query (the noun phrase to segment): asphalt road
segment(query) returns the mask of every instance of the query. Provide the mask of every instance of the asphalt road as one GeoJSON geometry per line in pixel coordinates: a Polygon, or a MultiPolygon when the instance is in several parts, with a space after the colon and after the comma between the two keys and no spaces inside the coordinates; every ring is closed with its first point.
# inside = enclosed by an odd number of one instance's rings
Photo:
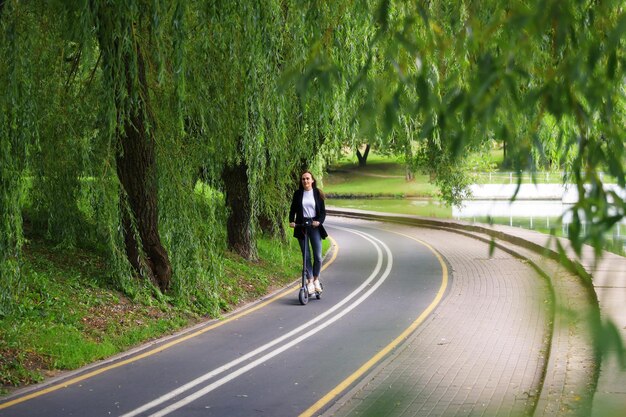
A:
{"type": "Polygon", "coordinates": [[[322,273],[324,288],[321,300],[311,299],[306,306],[299,305],[297,285],[217,322],[212,322],[129,355],[76,373],[0,404],[0,416],[125,416],[285,416],[308,415],[328,407],[334,399],[360,379],[403,341],[438,304],[448,285],[447,269],[441,257],[425,243],[403,234],[346,223],[331,217],[325,224],[335,244],[322,273]]]}

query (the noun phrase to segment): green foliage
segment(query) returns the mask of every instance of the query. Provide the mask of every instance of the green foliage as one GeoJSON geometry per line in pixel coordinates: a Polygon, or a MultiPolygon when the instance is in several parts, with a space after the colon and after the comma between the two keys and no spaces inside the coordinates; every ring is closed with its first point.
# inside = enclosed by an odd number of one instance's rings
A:
{"type": "Polygon", "coordinates": [[[344,148],[368,142],[382,153],[400,155],[411,169],[424,171],[442,191],[444,200],[454,203],[465,195],[469,154],[489,151],[493,143],[504,143],[511,168],[519,172],[545,166],[568,170],[584,196],[574,210],[576,218],[594,221],[584,236],[575,227],[570,230],[577,249],[586,240],[600,247],[603,232],[624,216],[624,196],[603,188],[602,169],[624,189],[625,72],[624,35],[626,18],[618,0],[598,4],[574,0],[452,2],[393,2],[342,1],[331,3],[295,0],[250,1],[85,1],[6,1],[0,13],[0,81],[3,93],[0,98],[0,314],[10,313],[24,290],[22,275],[23,214],[33,235],[46,237],[53,245],[90,248],[105,256],[108,274],[115,287],[136,298],[151,293],[179,304],[215,311],[220,302],[215,290],[223,275],[226,212],[221,175],[226,165],[246,165],[253,220],[262,217],[280,226],[300,170],[306,166],[319,171],[344,148]],[[117,176],[118,136],[136,116],[142,116],[156,144],[156,181],[158,192],[159,231],[173,267],[172,290],[165,296],[132,275],[125,251],[121,223],[120,185],[117,176]],[[141,60],[146,63],[146,90],[138,77],[141,60]],[[193,192],[201,170],[206,185],[193,192]]]}
{"type": "MultiPolygon", "coordinates": [[[[624,164],[625,111],[626,106],[624,33],[626,29],[626,13],[620,0],[599,3],[574,0],[461,2],[444,0],[431,2],[382,1],[363,23],[371,30],[367,59],[358,76],[352,78],[351,91],[361,91],[371,105],[361,107],[363,117],[379,132],[400,143],[399,152],[414,160],[415,166],[429,173],[442,190],[446,201],[456,202],[467,184],[461,169],[465,156],[480,149],[493,140],[505,143],[510,169],[535,172],[537,166],[552,164],[569,171],[580,190],[580,202],[574,209],[578,218],[593,222],[596,226],[583,236],[574,228],[571,237],[577,251],[587,241],[601,248],[602,233],[624,215],[624,196],[606,191],[598,172],[605,171],[615,178],[622,191],[625,185],[624,164]],[[416,141],[419,151],[413,152],[416,141]]],[[[355,12],[355,21],[363,16],[355,12]]]]}
{"type": "Polygon", "coordinates": [[[24,196],[25,174],[28,163],[27,159],[31,145],[35,142],[37,136],[36,121],[37,117],[34,101],[34,86],[36,82],[32,73],[35,67],[34,57],[26,51],[33,51],[33,40],[27,35],[33,20],[20,12],[24,6],[17,2],[8,2],[3,6],[0,18],[0,52],[4,58],[0,63],[0,133],[0,316],[9,313],[22,288],[20,280],[21,270],[21,248],[23,241],[21,206],[24,196]]]}
{"type": "MultiPolygon", "coordinates": [[[[606,189],[599,171],[606,171],[624,191],[626,104],[624,37],[626,18],[621,0],[598,2],[572,0],[462,1],[399,2],[270,0],[265,2],[178,0],[172,2],[140,0],[6,1],[0,7],[0,238],[0,317],[17,317],[15,334],[30,335],[22,323],[46,318],[60,322],[47,337],[52,340],[77,338],[75,318],[60,313],[57,291],[47,274],[33,273],[24,261],[25,229],[31,238],[46,238],[47,244],[63,250],[88,249],[102,258],[100,284],[112,288],[148,305],[169,303],[181,309],[216,314],[246,295],[224,291],[223,284],[233,288],[225,274],[240,260],[225,252],[227,211],[221,175],[226,165],[245,164],[254,219],[263,216],[281,225],[301,168],[310,167],[321,173],[327,160],[366,141],[383,153],[400,155],[411,169],[426,172],[452,204],[465,195],[467,155],[490,150],[493,142],[505,144],[511,169],[532,171],[543,165],[569,171],[582,196],[573,210],[575,221],[593,221],[590,228],[571,227],[570,234],[577,250],[586,241],[601,249],[604,232],[625,215],[624,194],[606,189]],[[158,192],[159,231],[173,267],[172,285],[167,295],[133,275],[125,252],[118,173],[119,135],[140,115],[156,145],[156,181],[158,192]],[[145,62],[146,81],[139,80],[141,61],[145,62]]],[[[124,335],[128,345],[151,334],[142,330],[124,335]]],[[[266,291],[273,281],[259,279],[252,295],[266,291]]],[[[82,351],[62,366],[73,366],[89,355],[82,351]]],[[[107,343],[97,356],[109,353],[107,343]]]]}

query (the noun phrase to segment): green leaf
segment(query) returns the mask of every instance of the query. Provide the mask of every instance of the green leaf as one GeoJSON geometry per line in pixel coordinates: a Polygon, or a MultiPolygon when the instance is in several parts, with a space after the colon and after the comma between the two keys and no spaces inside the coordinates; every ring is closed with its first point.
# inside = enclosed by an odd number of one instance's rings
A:
{"type": "Polygon", "coordinates": [[[416,111],[426,111],[430,109],[430,105],[429,94],[430,90],[425,75],[422,74],[417,77],[416,82],[416,86],[415,84],[417,95],[417,106],[416,111]]]}
{"type": "Polygon", "coordinates": [[[607,48],[609,50],[614,50],[619,47],[620,42],[623,42],[626,32],[626,13],[622,12],[615,26],[608,34],[607,39],[608,37],[607,48]]]}
{"type": "Polygon", "coordinates": [[[389,0],[382,0],[377,10],[376,15],[376,21],[380,26],[383,31],[387,31],[388,27],[389,12],[391,1],[389,0]]]}
{"type": "Polygon", "coordinates": [[[609,55],[607,65],[607,76],[609,80],[613,80],[615,79],[617,64],[617,54],[615,50],[612,50],[609,55]]]}

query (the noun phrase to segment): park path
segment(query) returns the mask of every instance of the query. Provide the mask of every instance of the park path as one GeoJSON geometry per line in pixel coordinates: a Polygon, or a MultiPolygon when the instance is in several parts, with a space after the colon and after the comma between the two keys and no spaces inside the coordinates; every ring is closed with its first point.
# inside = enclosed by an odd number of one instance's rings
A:
{"type": "Polygon", "coordinates": [[[522,416],[532,414],[542,385],[549,344],[551,296],[548,283],[528,265],[505,251],[498,249],[489,257],[487,244],[469,237],[446,231],[402,226],[396,224],[376,223],[375,227],[411,236],[428,243],[444,257],[451,270],[452,282],[446,298],[431,316],[398,350],[326,412],[326,416],[468,416],[473,415],[522,416]]]}
{"type": "MultiPolygon", "coordinates": [[[[381,227],[421,233],[423,238],[444,256],[453,271],[453,291],[439,307],[431,319],[410,338],[405,349],[399,349],[357,386],[349,392],[323,415],[332,416],[376,415],[395,383],[415,387],[385,406],[395,410],[391,415],[448,416],[489,415],[581,416],[623,417],[623,384],[613,382],[624,379],[624,373],[604,360],[600,369],[593,334],[599,328],[598,299],[603,316],[616,317],[615,322],[621,328],[624,305],[615,302],[623,292],[616,291],[626,270],[625,258],[607,254],[604,264],[591,268],[588,252],[576,273],[564,265],[553,249],[555,242],[543,234],[511,227],[478,225],[451,220],[426,218],[414,216],[329,208],[330,214],[357,219],[366,219],[380,222],[381,227]],[[517,366],[513,357],[486,379],[479,366],[474,368],[466,350],[477,349],[474,345],[500,331],[488,328],[495,315],[511,325],[510,317],[517,317],[527,328],[519,329],[517,343],[525,344],[533,338],[532,320],[541,292],[527,291],[529,284],[536,290],[541,286],[537,280],[545,282],[548,292],[543,308],[547,321],[534,330],[543,328],[545,344],[540,353],[542,364],[541,377],[536,387],[522,392],[523,396],[515,395],[515,401],[533,407],[515,411],[507,405],[499,407],[497,403],[507,389],[502,385],[493,388],[493,375],[500,373],[500,383],[508,381],[509,371],[517,366]],[[440,356],[440,360],[427,368],[419,360],[421,349],[411,349],[417,344],[438,345],[437,338],[446,338],[443,328],[455,335],[468,334],[464,324],[476,330],[469,339],[455,337],[455,343],[463,345],[456,360],[455,354],[440,356]],[[510,254],[537,272],[534,281],[516,282],[515,274],[500,274],[490,267],[484,268],[480,265],[499,260],[498,249],[510,254]],[[459,393],[460,374],[471,368],[475,386],[465,386],[471,393],[464,399],[459,393]],[[526,314],[506,316],[498,313],[507,308],[506,303],[516,303],[516,313],[522,311],[526,314]],[[609,300],[603,292],[611,292],[613,309],[605,308],[609,300]],[[493,258],[487,255],[492,244],[496,247],[493,258]],[[430,386],[423,390],[420,384],[425,378],[430,386]],[[612,276],[610,291],[605,290],[612,276]],[[475,310],[469,310],[467,305],[476,305],[475,310]],[[511,292],[515,292],[514,299],[508,299],[511,292]],[[436,375],[442,382],[427,375],[436,375]],[[476,407],[482,400],[484,408],[476,407]],[[417,365],[417,371],[407,375],[417,365]],[[464,262],[465,255],[472,259],[464,262]],[[489,295],[488,299],[476,294],[489,295]],[[428,339],[429,331],[435,336],[428,339]]],[[[529,349],[524,349],[521,360],[533,366],[536,359],[529,349]]],[[[503,334],[495,341],[501,346],[503,334]]],[[[488,363],[495,363],[497,356],[493,356],[488,363]]],[[[524,281],[532,275],[524,274],[524,281]]]]}

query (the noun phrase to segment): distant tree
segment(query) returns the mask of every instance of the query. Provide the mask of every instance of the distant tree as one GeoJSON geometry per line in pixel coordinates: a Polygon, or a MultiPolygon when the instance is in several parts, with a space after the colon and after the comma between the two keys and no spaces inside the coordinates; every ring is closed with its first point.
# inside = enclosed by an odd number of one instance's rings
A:
{"type": "Polygon", "coordinates": [[[363,154],[361,154],[360,150],[357,146],[356,153],[359,164],[359,167],[365,167],[367,163],[367,159],[369,154],[370,148],[370,144],[366,144],[365,147],[363,154]]]}

